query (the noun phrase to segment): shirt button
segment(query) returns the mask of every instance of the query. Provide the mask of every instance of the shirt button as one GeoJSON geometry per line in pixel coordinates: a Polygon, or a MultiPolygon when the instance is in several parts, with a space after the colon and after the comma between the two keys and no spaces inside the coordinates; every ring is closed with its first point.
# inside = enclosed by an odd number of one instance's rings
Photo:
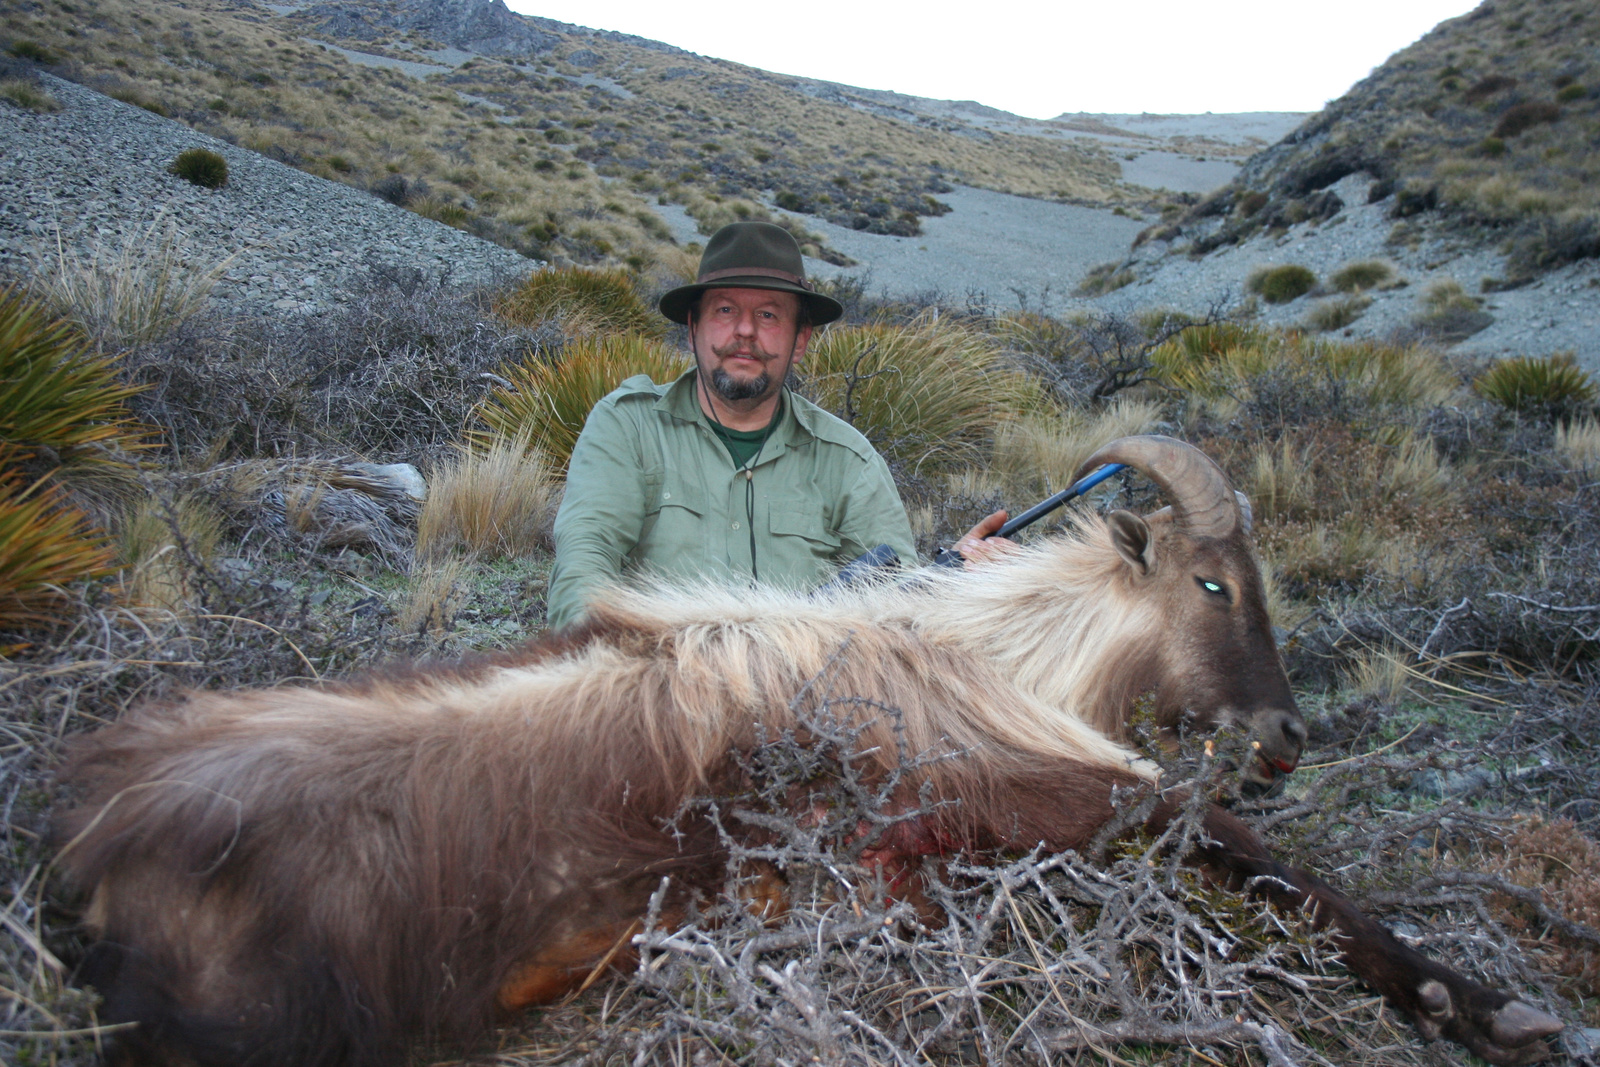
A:
{"type": "Polygon", "coordinates": [[[663,499],[665,500],[671,498],[671,492],[663,492],[663,499]]]}
{"type": "Polygon", "coordinates": [[[738,522],[732,522],[732,529],[736,530],[739,529],[740,525],[738,522]]]}

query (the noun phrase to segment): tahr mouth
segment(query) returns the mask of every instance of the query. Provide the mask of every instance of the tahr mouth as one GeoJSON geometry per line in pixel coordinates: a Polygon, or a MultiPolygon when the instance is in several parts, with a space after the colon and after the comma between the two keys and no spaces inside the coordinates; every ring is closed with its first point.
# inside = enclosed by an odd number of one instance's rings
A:
{"type": "Polygon", "coordinates": [[[1243,780],[1240,789],[1241,794],[1249,799],[1268,799],[1279,795],[1284,789],[1289,774],[1294,771],[1298,762],[1269,757],[1262,749],[1259,742],[1252,742],[1255,758],[1241,773],[1243,780]]]}

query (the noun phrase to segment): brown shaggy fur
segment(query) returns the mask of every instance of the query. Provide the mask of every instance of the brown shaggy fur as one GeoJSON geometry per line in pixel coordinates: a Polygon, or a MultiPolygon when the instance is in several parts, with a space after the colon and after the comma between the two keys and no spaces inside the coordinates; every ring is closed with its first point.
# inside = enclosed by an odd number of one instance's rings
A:
{"type": "MultiPolygon", "coordinates": [[[[400,1060],[408,1041],[468,1037],[490,1023],[531,964],[577,944],[591,956],[644,912],[648,895],[669,874],[683,894],[720,876],[717,835],[702,821],[663,829],[687,797],[724,792],[737,785],[733,754],[796,725],[796,711],[826,695],[864,698],[902,713],[905,749],[869,705],[849,702],[886,771],[900,752],[966,751],[910,777],[926,778],[941,807],[923,839],[887,842],[912,853],[950,841],[956,848],[1082,847],[1110,816],[1113,785],[1139,785],[1152,770],[1108,737],[1134,694],[1149,689],[1172,722],[1183,707],[1245,720],[1266,709],[1270,730],[1296,724],[1242,533],[1233,543],[1191,543],[1154,518],[1149,574],[1130,564],[1103,521],[989,567],[809,600],[779,591],[619,589],[582,626],[515,655],[323,687],[198,694],[146,707],[75,743],[66,779],[88,791],[80,805],[62,815],[60,868],[92,898],[87,921],[98,937],[83,977],[106,996],[103,1018],[142,1022],[123,1047],[127,1058],[163,1061],[172,1053],[206,1064],[382,1064],[400,1060]],[[1199,575],[1227,584],[1230,597],[1204,592],[1199,575]]],[[[1264,848],[1246,836],[1212,857],[1222,875],[1263,867],[1264,848]]]]}

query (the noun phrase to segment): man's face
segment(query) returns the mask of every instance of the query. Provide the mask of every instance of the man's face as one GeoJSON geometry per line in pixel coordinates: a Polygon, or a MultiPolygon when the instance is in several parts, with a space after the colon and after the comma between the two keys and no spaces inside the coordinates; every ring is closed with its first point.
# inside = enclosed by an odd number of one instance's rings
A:
{"type": "Polygon", "coordinates": [[[800,299],[793,293],[753,289],[712,289],[703,294],[691,325],[691,338],[698,366],[708,386],[726,401],[764,400],[778,392],[790,368],[799,363],[811,334],[811,327],[798,325],[800,299]]]}

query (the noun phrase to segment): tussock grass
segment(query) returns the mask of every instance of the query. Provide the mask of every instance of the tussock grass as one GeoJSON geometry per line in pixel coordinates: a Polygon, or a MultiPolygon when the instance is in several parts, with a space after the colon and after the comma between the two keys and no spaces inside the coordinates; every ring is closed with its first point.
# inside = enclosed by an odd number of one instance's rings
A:
{"type": "Polygon", "coordinates": [[[230,267],[235,255],[216,261],[184,249],[196,245],[195,239],[181,231],[173,220],[158,216],[142,231],[130,232],[117,250],[102,244],[83,254],[68,250],[57,233],[56,253],[34,264],[33,287],[41,298],[103,345],[116,348],[154,341],[201,311],[215,286],[230,267]]]}
{"type": "Polygon", "coordinates": [[[1372,303],[1372,298],[1358,293],[1317,303],[1307,315],[1305,321],[1307,328],[1317,332],[1331,332],[1344,328],[1358,319],[1372,303]]]}
{"type": "Polygon", "coordinates": [[[495,438],[478,450],[463,449],[454,459],[432,468],[429,479],[429,495],[418,516],[417,553],[419,559],[434,560],[453,553],[472,559],[526,556],[550,547],[549,535],[557,497],[558,482],[544,456],[524,438],[495,438]]]}
{"type": "Polygon", "coordinates": [[[20,108],[43,114],[55,112],[61,109],[60,103],[37,83],[23,78],[8,77],[0,79],[0,101],[4,101],[20,108]]]}
{"type": "Polygon", "coordinates": [[[1274,375],[1289,375],[1322,382],[1336,381],[1344,388],[1356,390],[1366,402],[1416,407],[1444,403],[1459,392],[1459,382],[1438,353],[1428,348],[1367,341],[1335,342],[1229,325],[1189,330],[1151,355],[1157,369],[1167,384],[1205,398],[1231,396],[1245,401],[1258,392],[1260,382],[1274,375]]]}
{"type": "Polygon", "coordinates": [[[589,412],[597,402],[627,378],[644,373],[660,384],[677,378],[689,365],[688,357],[667,347],[662,341],[636,335],[589,335],[572,340],[552,359],[537,354],[501,370],[507,385],[495,387],[476,411],[476,419],[488,431],[476,430],[469,435],[477,447],[490,448],[496,437],[525,440],[545,453],[553,469],[563,474],[589,412]]]}
{"type": "Polygon", "coordinates": [[[463,603],[465,591],[463,585],[465,565],[459,557],[447,557],[441,560],[423,565],[413,577],[409,592],[394,621],[395,628],[404,633],[437,635],[449,630],[454,624],[463,603]]]}
{"type": "Polygon", "coordinates": [[[553,322],[568,334],[634,333],[659,339],[666,336],[668,321],[642,298],[635,276],[626,270],[569,267],[538,270],[494,303],[494,311],[507,321],[524,326],[553,322]]]}
{"type": "Polygon", "coordinates": [[[1258,295],[1271,304],[1288,303],[1311,291],[1317,284],[1317,275],[1308,268],[1296,263],[1259,269],[1250,275],[1246,284],[1249,291],[1258,295]]]}
{"type": "Polygon", "coordinates": [[[1393,265],[1383,260],[1363,260],[1346,264],[1328,277],[1328,288],[1341,293],[1354,293],[1372,289],[1392,286],[1399,278],[1393,265]]]}
{"type": "Polygon", "coordinates": [[[168,168],[169,172],[199,187],[213,190],[221,188],[227,184],[229,174],[226,159],[216,152],[200,148],[191,148],[180,153],[168,168]]]}
{"type": "Polygon", "coordinates": [[[1077,470],[1097,449],[1120,437],[1157,431],[1165,418],[1160,404],[1148,401],[1120,398],[1099,411],[1073,409],[1029,415],[1002,425],[996,432],[989,469],[997,475],[1013,501],[1020,502],[1028,497],[1042,497],[1069,486],[1077,470]]]}
{"type": "Polygon", "coordinates": [[[56,626],[69,619],[73,605],[62,588],[80,580],[110,573],[112,552],[82,512],[71,506],[54,486],[37,482],[30,483],[19,472],[0,469],[0,633],[13,633],[24,629],[56,626]]]}
{"type": "Polygon", "coordinates": [[[1554,432],[1554,447],[1557,455],[1580,467],[1592,468],[1600,464],[1600,421],[1593,418],[1581,418],[1557,423],[1554,432]]]}
{"type": "Polygon", "coordinates": [[[113,360],[90,353],[80,333],[66,321],[52,317],[37,303],[11,288],[0,292],[0,441],[13,451],[13,458],[24,457],[50,466],[126,466],[125,457],[148,447],[145,438],[148,429],[134,419],[127,405],[141,390],[120,380],[113,360]]]}
{"type": "Polygon", "coordinates": [[[214,558],[223,533],[223,519],[205,497],[192,495],[178,496],[151,495],[143,499],[120,528],[117,541],[118,555],[121,565],[121,599],[131,607],[177,614],[192,612],[199,598],[194,564],[208,565],[214,558]]]}
{"type": "Polygon", "coordinates": [[[929,314],[904,325],[881,323],[832,328],[814,337],[801,368],[804,395],[849,422],[891,460],[915,471],[951,466],[974,459],[1000,426],[1045,406],[1040,384],[1022,373],[993,340],[976,330],[929,314]]]}

